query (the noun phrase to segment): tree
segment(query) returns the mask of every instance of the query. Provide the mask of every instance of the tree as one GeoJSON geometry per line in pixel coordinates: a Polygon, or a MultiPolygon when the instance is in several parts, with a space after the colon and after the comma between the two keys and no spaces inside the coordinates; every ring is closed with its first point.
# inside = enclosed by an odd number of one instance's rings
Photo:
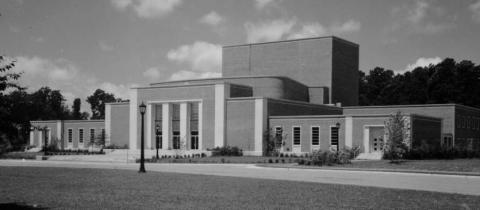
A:
{"type": "Polygon", "coordinates": [[[387,137],[386,142],[384,146],[384,157],[388,159],[392,162],[397,162],[402,159],[404,155],[408,150],[407,141],[408,141],[407,132],[405,124],[405,119],[401,112],[397,112],[396,114],[391,115],[385,125],[387,137]]]}
{"type": "Polygon", "coordinates": [[[91,119],[104,119],[105,111],[105,103],[113,102],[117,101],[113,94],[109,93],[107,93],[101,89],[97,89],[93,94],[93,95],[87,97],[87,102],[90,103],[91,107],[92,115],[91,119]]]}
{"type": "Polygon", "coordinates": [[[81,119],[81,114],[80,110],[81,106],[81,102],[80,98],[75,98],[73,102],[72,111],[72,117],[74,120],[78,120],[81,119]]]}

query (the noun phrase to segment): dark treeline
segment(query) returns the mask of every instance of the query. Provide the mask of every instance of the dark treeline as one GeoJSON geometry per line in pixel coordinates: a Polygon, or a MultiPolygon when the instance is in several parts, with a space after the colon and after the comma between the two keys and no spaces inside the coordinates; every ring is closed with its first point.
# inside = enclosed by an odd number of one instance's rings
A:
{"type": "Polygon", "coordinates": [[[369,71],[368,75],[359,70],[359,105],[388,105],[419,104],[436,104],[455,103],[480,108],[480,66],[465,60],[457,63],[454,59],[446,58],[439,64],[426,67],[418,67],[411,71],[399,74],[395,74],[392,70],[388,70],[378,67],[369,71]]]}

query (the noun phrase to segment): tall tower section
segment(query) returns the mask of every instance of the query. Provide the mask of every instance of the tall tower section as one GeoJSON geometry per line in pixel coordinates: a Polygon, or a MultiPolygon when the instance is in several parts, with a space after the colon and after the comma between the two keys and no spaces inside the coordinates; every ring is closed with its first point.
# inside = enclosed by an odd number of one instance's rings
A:
{"type": "Polygon", "coordinates": [[[311,103],[323,104],[340,103],[344,106],[353,106],[358,105],[358,85],[359,45],[333,36],[321,37],[271,42],[236,45],[223,47],[223,56],[222,69],[223,77],[254,76],[284,76],[295,80],[309,87],[309,98],[311,103]]]}

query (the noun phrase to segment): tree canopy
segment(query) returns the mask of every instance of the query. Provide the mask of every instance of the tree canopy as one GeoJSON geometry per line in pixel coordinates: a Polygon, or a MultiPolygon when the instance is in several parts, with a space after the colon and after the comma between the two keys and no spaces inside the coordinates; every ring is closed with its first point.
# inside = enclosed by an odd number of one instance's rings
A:
{"type": "Polygon", "coordinates": [[[105,103],[113,102],[117,101],[117,100],[113,94],[109,93],[106,92],[100,89],[97,89],[92,95],[87,97],[87,102],[90,103],[91,107],[92,115],[91,119],[104,119],[105,115],[105,103]]]}
{"type": "Polygon", "coordinates": [[[438,64],[425,67],[418,67],[411,71],[395,74],[394,71],[378,67],[370,70],[368,75],[360,71],[359,74],[359,105],[375,105],[430,104],[456,103],[474,107],[480,108],[480,66],[465,60],[457,63],[454,59],[447,58],[438,64]]]}

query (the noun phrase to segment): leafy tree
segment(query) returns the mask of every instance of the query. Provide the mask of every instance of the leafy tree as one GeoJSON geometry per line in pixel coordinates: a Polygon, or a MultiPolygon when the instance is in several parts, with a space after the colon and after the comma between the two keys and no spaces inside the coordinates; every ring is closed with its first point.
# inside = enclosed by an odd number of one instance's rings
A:
{"type": "Polygon", "coordinates": [[[93,94],[93,95],[87,97],[87,102],[90,103],[91,107],[92,115],[91,119],[104,119],[105,111],[105,103],[113,102],[117,101],[113,94],[109,93],[107,93],[101,89],[97,89],[93,94]]]}
{"type": "Polygon", "coordinates": [[[81,106],[81,99],[79,98],[75,98],[73,102],[72,111],[72,118],[76,120],[81,119],[81,114],[80,110],[81,106]]]}
{"type": "Polygon", "coordinates": [[[386,142],[384,146],[384,154],[385,158],[389,158],[391,162],[397,162],[402,159],[408,148],[407,145],[407,137],[406,133],[405,120],[400,111],[395,114],[390,116],[388,120],[385,125],[387,136],[386,142]]]}

